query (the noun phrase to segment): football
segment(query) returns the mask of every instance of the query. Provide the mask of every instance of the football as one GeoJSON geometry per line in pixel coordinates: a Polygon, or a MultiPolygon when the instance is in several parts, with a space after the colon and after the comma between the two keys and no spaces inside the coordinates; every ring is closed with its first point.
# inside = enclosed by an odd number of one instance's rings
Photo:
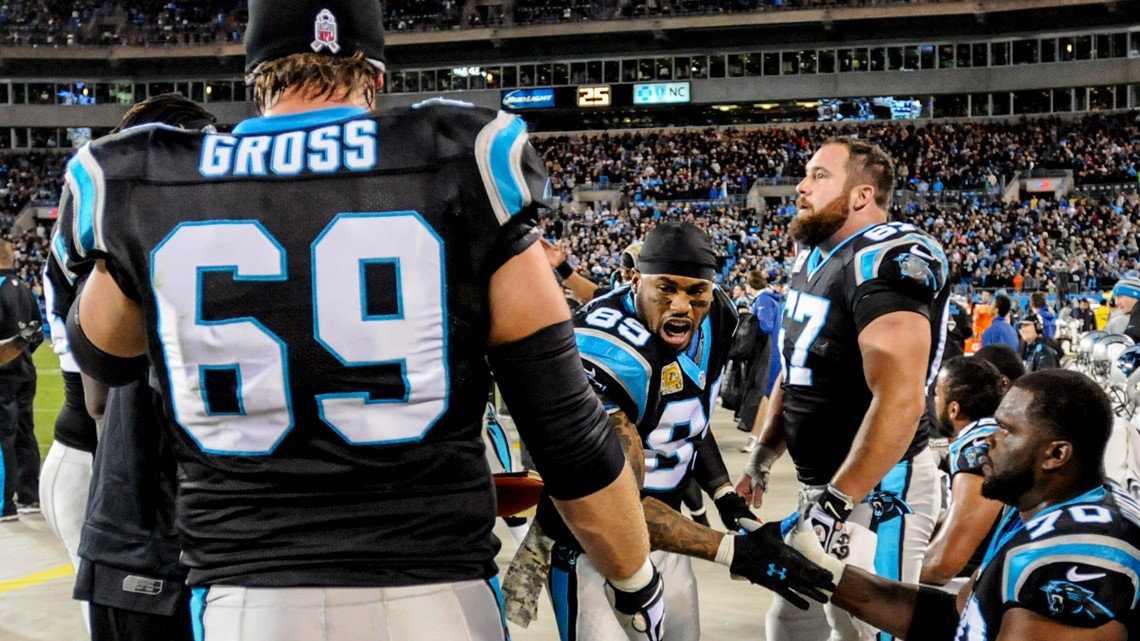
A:
{"type": "Polygon", "coordinates": [[[497,506],[497,517],[522,516],[531,516],[540,498],[544,488],[544,484],[540,476],[534,471],[500,473],[493,475],[496,492],[497,506]]]}

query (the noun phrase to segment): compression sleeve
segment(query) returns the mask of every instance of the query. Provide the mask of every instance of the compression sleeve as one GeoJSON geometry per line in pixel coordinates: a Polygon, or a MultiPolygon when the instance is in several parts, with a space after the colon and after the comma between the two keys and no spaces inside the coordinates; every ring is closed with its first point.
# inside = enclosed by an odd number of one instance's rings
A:
{"type": "Polygon", "coordinates": [[[938,641],[949,641],[953,639],[959,623],[959,617],[955,601],[955,596],[938,589],[920,586],[910,626],[905,637],[907,639],[938,641]]]}
{"type": "Polygon", "coordinates": [[[716,488],[732,482],[712,431],[710,427],[697,447],[696,459],[694,465],[694,474],[699,486],[712,496],[716,488]]]}
{"type": "Polygon", "coordinates": [[[581,498],[606,487],[616,479],[626,465],[625,456],[607,414],[588,383],[576,347],[572,324],[567,321],[547,327],[522,340],[493,348],[488,351],[488,360],[507,405],[523,439],[552,497],[563,500],[581,498]]]}

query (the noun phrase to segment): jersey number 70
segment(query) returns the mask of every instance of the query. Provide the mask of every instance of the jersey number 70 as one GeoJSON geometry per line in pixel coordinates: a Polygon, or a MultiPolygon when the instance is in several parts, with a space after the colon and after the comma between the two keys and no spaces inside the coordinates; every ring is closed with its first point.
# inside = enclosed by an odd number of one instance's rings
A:
{"type": "MultiPolygon", "coordinates": [[[[400,364],[405,380],[405,399],[373,400],[366,391],[315,395],[321,419],[352,445],[387,444],[421,439],[446,409],[449,380],[445,355],[447,328],[445,315],[443,242],[416,212],[401,211],[377,213],[341,213],[333,219],[311,246],[314,339],[346,367],[400,364]],[[364,301],[364,267],[373,262],[393,262],[396,266],[399,306],[395,315],[368,315],[364,301]]],[[[272,452],[294,425],[286,343],[252,316],[206,321],[201,315],[202,273],[209,271],[229,271],[235,281],[287,281],[286,250],[258,221],[183,222],[151,252],[151,280],[158,313],[158,331],[168,373],[175,419],[205,452],[228,455],[264,455],[272,452]],[[211,406],[203,388],[207,371],[228,369],[237,382],[238,407],[219,411],[211,406]]]]}

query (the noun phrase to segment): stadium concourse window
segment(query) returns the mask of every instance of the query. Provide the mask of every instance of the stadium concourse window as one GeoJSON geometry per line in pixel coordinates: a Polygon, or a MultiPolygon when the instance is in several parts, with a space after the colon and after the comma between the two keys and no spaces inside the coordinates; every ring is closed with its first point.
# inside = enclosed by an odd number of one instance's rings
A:
{"type": "Polygon", "coordinates": [[[1057,62],[1057,38],[1047,38],[1040,41],[1039,58],[1041,63],[1052,63],[1057,62]]]}
{"type": "Polygon", "coordinates": [[[975,117],[984,117],[990,115],[989,94],[970,94],[970,116],[975,117]]]}
{"type": "Polygon", "coordinates": [[[999,92],[990,94],[991,106],[991,116],[1002,116],[1011,114],[1012,98],[1012,94],[1005,92],[999,92]]]}
{"type": "Polygon", "coordinates": [[[28,83],[28,104],[37,105],[49,105],[56,104],[55,88],[54,84],[48,83],[28,83]]]}
{"type": "Polygon", "coordinates": [[[1051,92],[1047,90],[1029,90],[1023,91],[1013,92],[1013,115],[1029,114],[1048,113],[1051,111],[1051,92]]]}
{"type": "Polygon", "coordinates": [[[1112,86],[1106,87],[1090,87],[1087,89],[1088,93],[1088,110],[1093,111],[1110,110],[1115,108],[1116,88],[1112,86]]]}
{"type": "Polygon", "coordinates": [[[1012,61],[1013,65],[1032,64],[1039,63],[1038,54],[1039,41],[1035,39],[1025,39],[1023,40],[1017,40],[1012,43],[1012,61]]]}
{"type": "MultiPolygon", "coordinates": [[[[1074,90],[1070,88],[1064,89],[1056,89],[1052,90],[1052,111],[1055,113],[1064,113],[1073,111],[1073,98],[1074,90]]],[[[1085,93],[1082,91],[1082,95],[1085,93]]]]}
{"type": "Polygon", "coordinates": [[[943,69],[950,69],[955,67],[955,46],[951,44],[938,45],[938,68],[943,69]]]}
{"type": "Polygon", "coordinates": [[[0,104],[9,104],[10,100],[10,85],[5,82],[0,82],[0,104]]]}
{"type": "Polygon", "coordinates": [[[965,94],[955,94],[951,95],[938,96],[933,102],[933,118],[947,118],[966,117],[970,115],[969,104],[969,97],[965,94]]]}

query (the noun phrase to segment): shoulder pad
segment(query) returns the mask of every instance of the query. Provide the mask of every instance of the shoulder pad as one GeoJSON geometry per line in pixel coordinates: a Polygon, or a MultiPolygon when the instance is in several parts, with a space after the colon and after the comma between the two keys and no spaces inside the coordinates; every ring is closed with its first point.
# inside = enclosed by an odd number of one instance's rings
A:
{"type": "Polygon", "coordinates": [[[986,438],[996,430],[996,422],[992,419],[981,419],[967,432],[959,435],[949,446],[950,476],[963,472],[979,474],[988,449],[986,438]]]}
{"type": "Polygon", "coordinates": [[[873,280],[882,280],[891,283],[905,293],[921,299],[930,300],[942,289],[948,277],[948,262],[943,251],[935,241],[927,235],[919,231],[899,232],[897,227],[880,226],[864,234],[863,239],[871,242],[856,251],[854,258],[854,267],[856,271],[856,287],[873,280]],[[894,232],[885,237],[873,236],[880,229],[894,232]]]}

